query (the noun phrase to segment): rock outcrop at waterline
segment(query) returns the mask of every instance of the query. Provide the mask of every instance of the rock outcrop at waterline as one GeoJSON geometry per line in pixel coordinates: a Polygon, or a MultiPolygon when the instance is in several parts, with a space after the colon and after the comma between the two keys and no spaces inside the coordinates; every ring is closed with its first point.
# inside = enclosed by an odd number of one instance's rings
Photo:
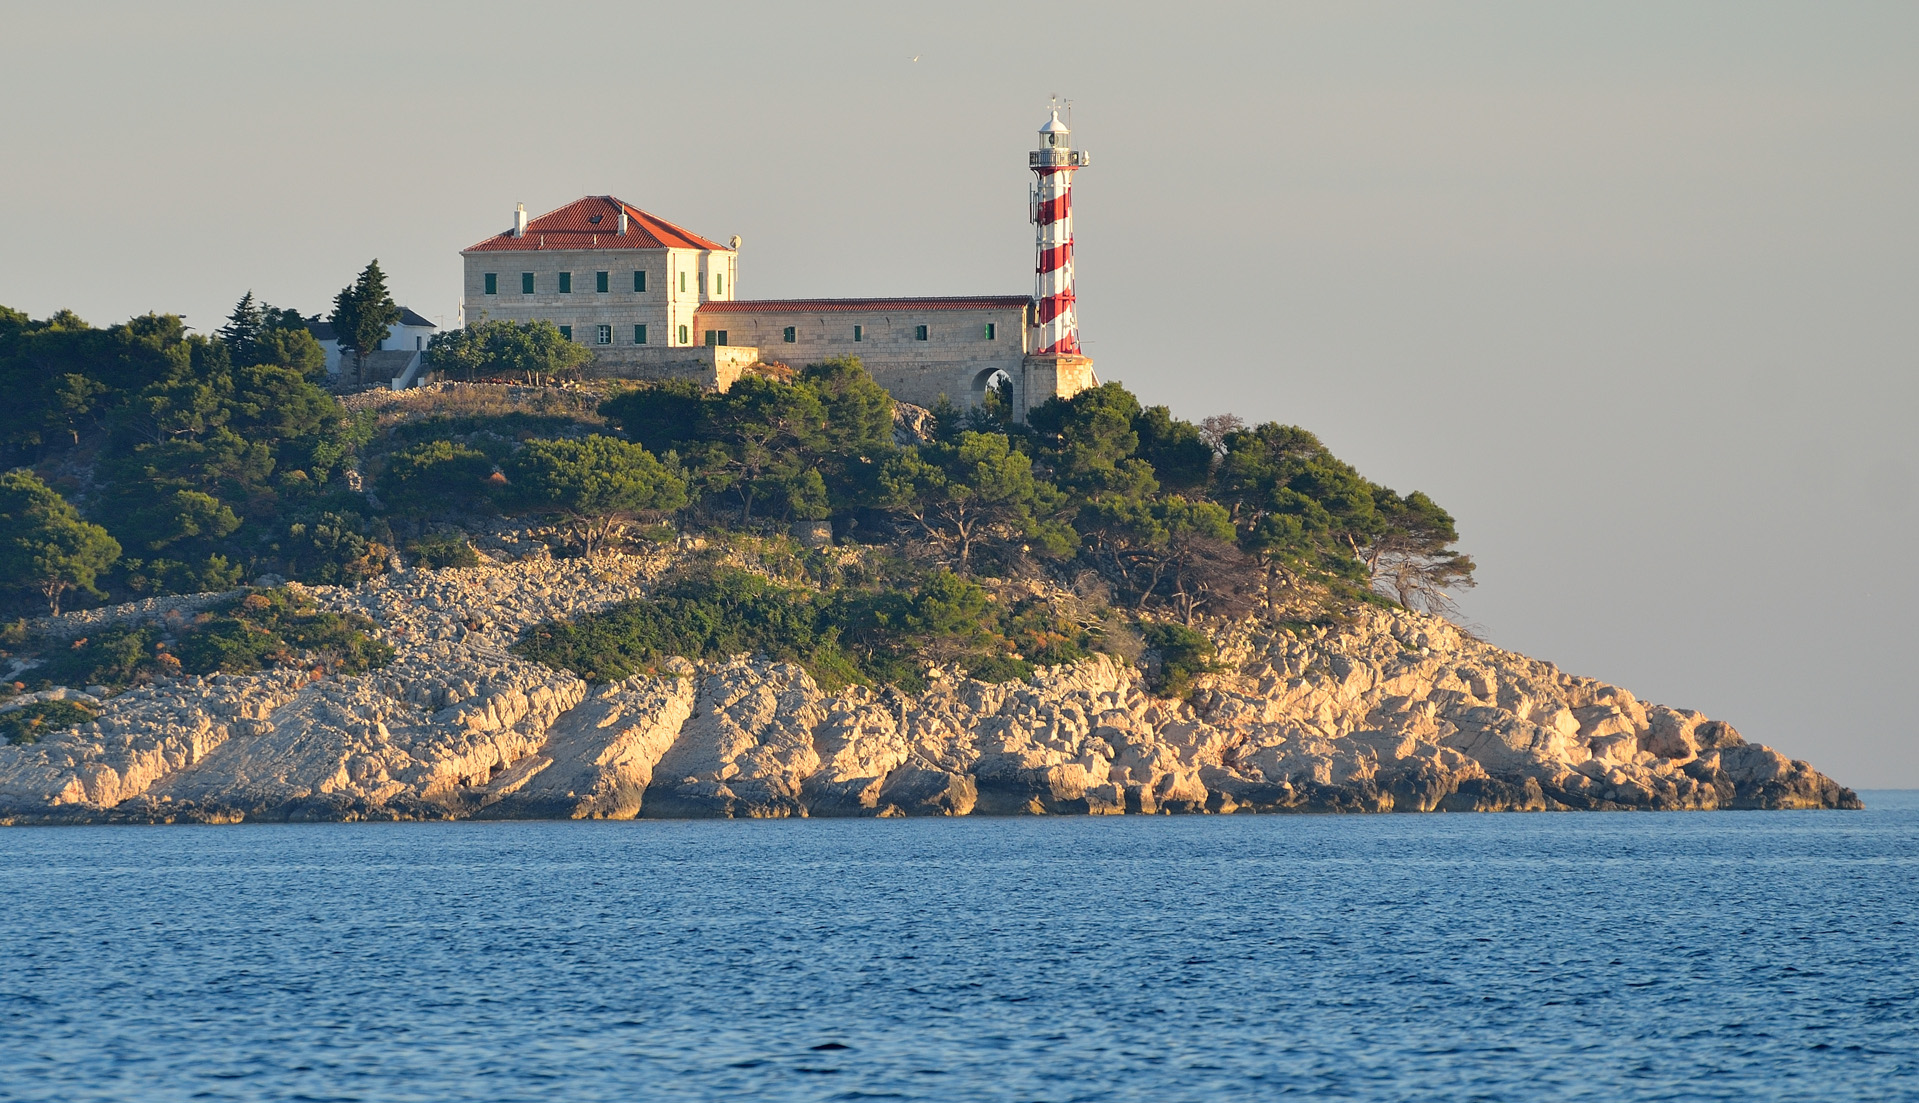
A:
{"type": "MultiPolygon", "coordinates": [[[[945,671],[921,694],[859,688],[827,695],[800,666],[743,656],[597,686],[506,652],[527,626],[622,601],[660,575],[671,553],[399,572],[356,589],[314,588],[322,605],[371,616],[399,657],[367,676],[317,678],[295,670],[165,681],[96,701],[99,719],[23,746],[0,746],[0,820],[13,823],[468,818],[864,816],[1077,813],[1789,808],[1859,808],[1857,797],[1808,765],[1744,740],[1729,726],[1477,641],[1437,617],[1363,609],[1346,626],[1301,634],[1247,625],[1219,642],[1230,673],[1206,677],[1188,703],[1151,697],[1137,671],[1105,657],[1041,671],[1028,681],[989,685],[945,671]]],[[[57,631],[168,615],[170,606],[89,611],[52,626],[57,631]]]]}

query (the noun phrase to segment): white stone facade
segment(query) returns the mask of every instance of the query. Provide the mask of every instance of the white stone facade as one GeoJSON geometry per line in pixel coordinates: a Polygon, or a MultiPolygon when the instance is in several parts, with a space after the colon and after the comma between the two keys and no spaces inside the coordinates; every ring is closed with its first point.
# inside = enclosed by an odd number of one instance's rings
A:
{"type": "Polygon", "coordinates": [[[569,330],[574,341],[595,346],[653,345],[679,347],[702,344],[695,331],[694,312],[715,295],[731,297],[737,268],[736,253],[665,248],[652,250],[557,250],[469,252],[465,256],[465,306],[468,323],[499,319],[519,323],[545,319],[569,330]]]}

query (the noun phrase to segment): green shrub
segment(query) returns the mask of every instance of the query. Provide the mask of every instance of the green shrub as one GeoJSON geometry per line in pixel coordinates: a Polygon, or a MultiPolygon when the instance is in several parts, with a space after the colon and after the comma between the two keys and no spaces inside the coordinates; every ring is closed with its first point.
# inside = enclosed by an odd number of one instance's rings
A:
{"type": "Polygon", "coordinates": [[[1032,675],[1033,664],[1004,655],[987,655],[976,659],[969,665],[967,672],[969,676],[980,681],[994,684],[1025,679],[1032,675]]]}
{"type": "Polygon", "coordinates": [[[381,537],[391,538],[378,530],[384,527],[352,514],[326,511],[308,520],[291,524],[281,547],[289,575],[300,581],[315,584],[353,584],[386,572],[389,550],[381,537]]]}
{"type": "MultiPolygon", "coordinates": [[[[337,674],[359,674],[386,664],[393,658],[393,648],[370,635],[376,626],[368,619],[356,614],[341,614],[320,610],[311,599],[282,587],[265,590],[253,590],[218,607],[219,615],[199,632],[188,635],[181,645],[182,651],[197,636],[224,625],[227,620],[237,621],[277,641],[277,646],[258,643],[232,629],[222,629],[221,638],[234,641],[230,655],[257,648],[263,660],[317,666],[337,674]]],[[[184,653],[180,662],[189,673],[208,673],[211,669],[197,669],[184,653]]]]}
{"type": "Polygon", "coordinates": [[[526,657],[575,672],[591,680],[616,680],[654,668],[667,657],[712,658],[744,652],[804,663],[823,684],[845,684],[847,672],[837,647],[837,631],[821,626],[820,610],[812,594],[776,585],[761,577],[726,569],[704,578],[683,581],[649,600],[627,602],[568,623],[550,623],[537,627],[514,649],[526,657]]]}
{"type": "Polygon", "coordinates": [[[1149,678],[1150,689],[1162,696],[1183,698],[1191,691],[1193,679],[1200,674],[1216,672],[1219,668],[1212,662],[1217,652],[1209,638],[1199,631],[1175,623],[1155,623],[1144,627],[1143,636],[1148,647],[1158,652],[1159,664],[1149,678]]]}
{"type": "MultiPolygon", "coordinates": [[[[708,660],[745,652],[802,664],[829,692],[852,683],[889,684],[914,691],[924,688],[922,673],[929,663],[957,662],[975,678],[996,683],[1030,676],[1035,664],[1084,657],[1078,643],[1056,632],[1052,649],[1039,658],[1011,654],[1017,643],[1002,630],[1002,612],[978,585],[941,570],[912,589],[888,589],[870,593],[818,592],[782,585],[730,567],[670,585],[649,599],[631,601],[594,614],[538,626],[514,649],[521,655],[602,682],[654,670],[669,656],[708,660]]],[[[1036,622],[1039,614],[1029,608],[1019,615],[1036,622]]]]}
{"type": "Polygon", "coordinates": [[[479,450],[445,440],[431,440],[391,455],[378,481],[378,493],[390,509],[417,515],[448,511],[470,511],[479,507],[491,493],[494,461],[479,450]]]}
{"type": "Polygon", "coordinates": [[[287,657],[287,645],[278,635],[240,618],[221,617],[185,637],[173,652],[185,673],[200,675],[215,673],[246,673],[259,669],[272,661],[287,657]]]}
{"type": "Polygon", "coordinates": [[[478,566],[479,560],[478,555],[463,535],[447,533],[425,535],[408,545],[407,550],[415,559],[419,566],[434,569],[478,566]]]}
{"type": "Polygon", "coordinates": [[[158,647],[165,635],[158,627],[112,626],[72,641],[46,654],[41,663],[27,674],[36,681],[54,685],[119,687],[148,680],[160,670],[158,647]]]}
{"type": "Polygon", "coordinates": [[[160,626],[110,627],[48,650],[28,675],[39,685],[104,686],[115,689],[177,674],[247,673],[272,665],[297,664],[344,674],[360,674],[391,661],[392,648],[368,634],[375,626],[363,617],[319,610],[310,599],[279,589],[250,591],[207,610],[171,639],[160,626]]]}
{"type": "Polygon", "coordinates": [[[93,720],[97,713],[75,702],[65,701],[41,701],[0,714],[0,735],[10,744],[23,745],[35,743],[46,734],[93,720]]]}

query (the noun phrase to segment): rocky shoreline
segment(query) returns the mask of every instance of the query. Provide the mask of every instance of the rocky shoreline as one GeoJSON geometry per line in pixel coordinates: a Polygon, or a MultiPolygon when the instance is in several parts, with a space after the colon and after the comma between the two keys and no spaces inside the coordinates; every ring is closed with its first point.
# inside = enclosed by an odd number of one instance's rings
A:
{"type": "MultiPolygon", "coordinates": [[[[828,695],[797,665],[741,656],[595,686],[506,651],[534,623],[594,611],[642,592],[673,563],[667,551],[563,561],[540,556],[461,569],[398,571],[356,588],[312,587],[323,607],[369,616],[398,657],[366,676],[322,677],[290,670],[161,681],[98,700],[99,719],[23,746],[0,745],[0,824],[568,818],[1861,808],[1854,792],[1698,713],[1642,703],[1630,692],[1482,643],[1438,617],[1364,608],[1341,627],[1293,631],[1248,621],[1217,639],[1228,673],[1205,676],[1187,703],[1152,697],[1139,671],[1106,657],[1039,671],[1028,681],[990,685],[939,670],[923,694],[858,687],[828,695]]],[[[40,628],[70,637],[98,626],[186,615],[208,599],[183,598],[74,614],[40,628]]]]}

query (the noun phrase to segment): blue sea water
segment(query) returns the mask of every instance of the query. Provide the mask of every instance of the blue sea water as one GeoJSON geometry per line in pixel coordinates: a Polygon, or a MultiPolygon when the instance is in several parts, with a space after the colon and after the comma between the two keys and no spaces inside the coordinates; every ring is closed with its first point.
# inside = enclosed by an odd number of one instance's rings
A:
{"type": "Polygon", "coordinates": [[[860,821],[413,824],[0,829],[0,1100],[1158,1100],[1881,1100],[1919,1097],[1919,793],[1879,792],[1864,813],[1537,814],[860,821]]]}

